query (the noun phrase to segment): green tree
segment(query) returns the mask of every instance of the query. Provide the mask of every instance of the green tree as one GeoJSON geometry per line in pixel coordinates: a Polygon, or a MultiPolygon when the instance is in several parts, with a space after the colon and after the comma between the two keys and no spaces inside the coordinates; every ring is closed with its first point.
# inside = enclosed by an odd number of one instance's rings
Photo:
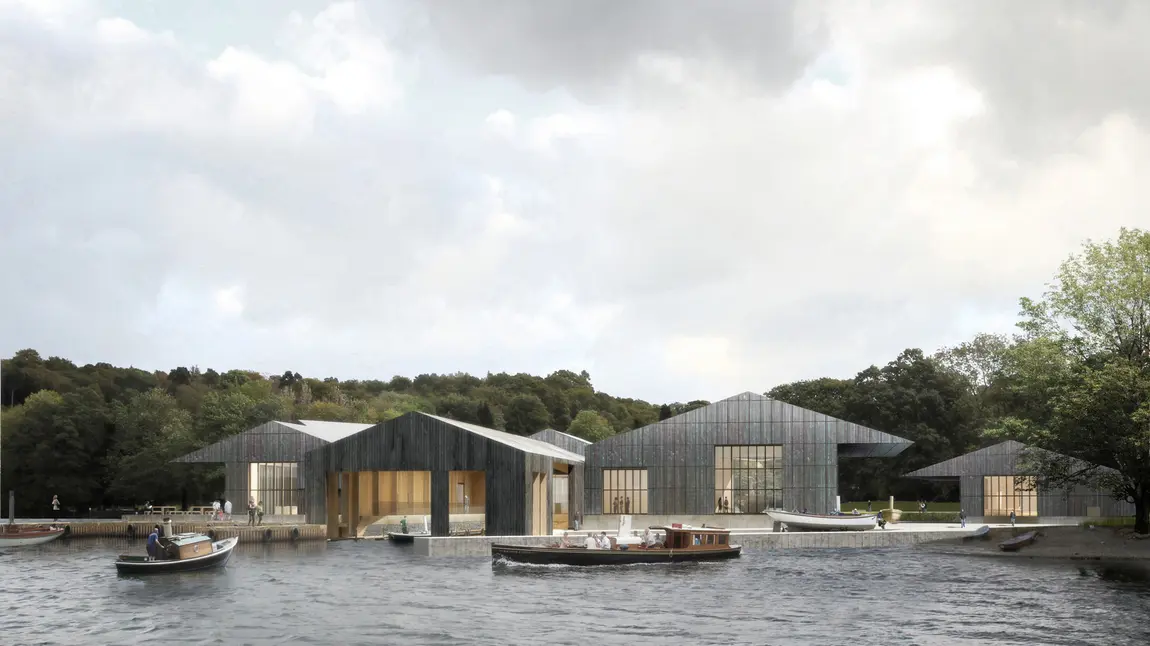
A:
{"type": "Polygon", "coordinates": [[[114,444],[107,457],[107,466],[110,477],[109,494],[119,500],[141,503],[147,500],[173,502],[179,499],[182,490],[187,484],[188,471],[186,465],[173,465],[169,461],[192,450],[194,446],[191,414],[180,408],[176,399],[160,388],[132,396],[127,403],[117,403],[113,415],[116,430],[114,444]]]}
{"type": "Polygon", "coordinates": [[[485,400],[478,407],[476,412],[477,422],[478,425],[488,428],[494,428],[495,418],[489,406],[485,400]]]}
{"type": "Polygon", "coordinates": [[[990,432],[997,437],[1010,436],[1034,448],[1025,457],[1039,475],[1039,486],[1058,488],[1081,485],[1106,487],[1117,499],[1129,500],[1135,506],[1135,528],[1138,533],[1150,534],[1150,232],[1122,228],[1116,241],[1086,242],[1081,253],[1066,259],[1042,300],[1022,299],[1021,340],[1007,355],[1006,371],[1013,391],[1030,404],[1017,415],[1006,418],[990,432]]]}
{"type": "Polygon", "coordinates": [[[673,414],[669,405],[663,404],[660,408],[658,416],[658,421],[662,421],[671,418],[673,414]]]}
{"type": "Polygon", "coordinates": [[[505,420],[505,430],[510,433],[521,435],[529,435],[550,426],[550,415],[546,407],[539,397],[529,394],[521,394],[512,398],[503,412],[505,420]]]}
{"type": "Polygon", "coordinates": [[[614,434],[612,427],[606,419],[596,411],[584,410],[578,413],[567,429],[568,434],[593,442],[607,438],[614,434]]]}

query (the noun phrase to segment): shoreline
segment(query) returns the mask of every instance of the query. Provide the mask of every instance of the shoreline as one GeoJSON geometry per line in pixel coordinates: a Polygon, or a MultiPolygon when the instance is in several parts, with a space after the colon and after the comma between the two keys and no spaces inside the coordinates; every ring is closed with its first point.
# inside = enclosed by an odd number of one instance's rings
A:
{"type": "Polygon", "coordinates": [[[986,540],[943,539],[922,546],[933,551],[963,556],[1080,562],[1150,562],[1150,537],[1137,537],[1131,528],[1058,526],[1035,528],[1038,533],[1037,541],[1014,552],[1002,552],[998,546],[1003,540],[1032,531],[1025,527],[991,529],[986,540]]]}

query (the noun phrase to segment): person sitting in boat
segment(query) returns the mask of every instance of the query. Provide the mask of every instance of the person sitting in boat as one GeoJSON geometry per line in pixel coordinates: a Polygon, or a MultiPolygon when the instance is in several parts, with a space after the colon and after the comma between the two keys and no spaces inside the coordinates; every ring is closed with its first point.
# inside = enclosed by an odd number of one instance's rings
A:
{"type": "Polygon", "coordinates": [[[595,537],[593,532],[588,532],[587,536],[585,540],[585,549],[599,549],[599,544],[595,537]]]}
{"type": "Polygon", "coordinates": [[[602,531],[599,537],[598,542],[601,549],[611,550],[611,545],[610,540],[604,531],[602,531]]]}
{"type": "Polygon", "coordinates": [[[649,527],[644,531],[642,538],[642,543],[644,547],[651,547],[654,543],[655,539],[649,527]]]}
{"type": "Polygon", "coordinates": [[[408,533],[408,526],[406,516],[401,518],[400,525],[401,533],[406,534],[408,533]]]}
{"type": "Polygon", "coordinates": [[[569,537],[568,532],[564,530],[559,546],[561,548],[569,548],[572,546],[569,537]]]}

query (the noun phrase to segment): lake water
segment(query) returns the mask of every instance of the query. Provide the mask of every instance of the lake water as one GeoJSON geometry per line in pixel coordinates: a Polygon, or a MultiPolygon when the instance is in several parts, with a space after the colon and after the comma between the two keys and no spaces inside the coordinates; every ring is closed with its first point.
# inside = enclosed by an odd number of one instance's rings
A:
{"type": "Polygon", "coordinates": [[[746,551],[741,559],[724,563],[596,568],[493,566],[488,558],[428,559],[385,541],[240,546],[226,570],[139,578],[119,577],[111,562],[122,551],[142,552],[143,542],[73,539],[38,547],[0,551],[0,644],[446,644],[724,644],[853,645],[870,643],[931,645],[990,644],[1150,644],[1150,579],[1122,570],[1081,569],[1078,565],[953,556],[918,548],[863,550],[746,551]]]}

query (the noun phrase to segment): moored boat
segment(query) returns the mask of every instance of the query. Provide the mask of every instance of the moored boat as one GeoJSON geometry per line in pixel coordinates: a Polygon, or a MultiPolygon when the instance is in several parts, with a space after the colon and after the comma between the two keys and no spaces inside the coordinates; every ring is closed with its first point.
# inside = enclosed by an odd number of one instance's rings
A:
{"type": "MultiPolygon", "coordinates": [[[[629,531],[620,531],[618,536],[610,538],[610,549],[589,548],[582,545],[572,546],[524,546],[497,544],[491,546],[493,564],[502,561],[527,564],[580,566],[673,563],[721,560],[739,558],[742,546],[729,543],[730,529],[711,527],[699,528],[675,524],[670,526],[656,526],[648,529],[664,532],[664,539],[647,543],[629,535],[629,531]]],[[[624,516],[627,528],[630,523],[630,516],[624,516]]]]}
{"type": "Polygon", "coordinates": [[[788,531],[862,531],[874,529],[877,523],[877,514],[839,514],[833,515],[811,514],[773,509],[769,509],[762,512],[773,520],[785,524],[788,531]]]}
{"type": "Polygon", "coordinates": [[[416,537],[428,537],[432,535],[428,532],[416,532],[412,533],[398,532],[388,532],[387,534],[389,539],[397,543],[412,543],[416,537]]]}
{"type": "Polygon", "coordinates": [[[157,542],[157,556],[120,555],[115,563],[118,572],[125,574],[152,574],[195,571],[225,566],[239,541],[238,536],[215,541],[207,535],[196,533],[172,534],[170,519],[166,519],[163,524],[164,534],[157,542]]]}
{"type": "Polygon", "coordinates": [[[0,548],[7,547],[16,547],[40,545],[56,540],[65,534],[66,528],[57,526],[29,525],[19,525],[10,523],[2,526],[0,530],[0,548]]]}
{"type": "Polygon", "coordinates": [[[1036,540],[1038,531],[1030,531],[999,543],[1000,550],[1010,552],[1017,551],[1026,546],[1033,544],[1036,540]]]}

